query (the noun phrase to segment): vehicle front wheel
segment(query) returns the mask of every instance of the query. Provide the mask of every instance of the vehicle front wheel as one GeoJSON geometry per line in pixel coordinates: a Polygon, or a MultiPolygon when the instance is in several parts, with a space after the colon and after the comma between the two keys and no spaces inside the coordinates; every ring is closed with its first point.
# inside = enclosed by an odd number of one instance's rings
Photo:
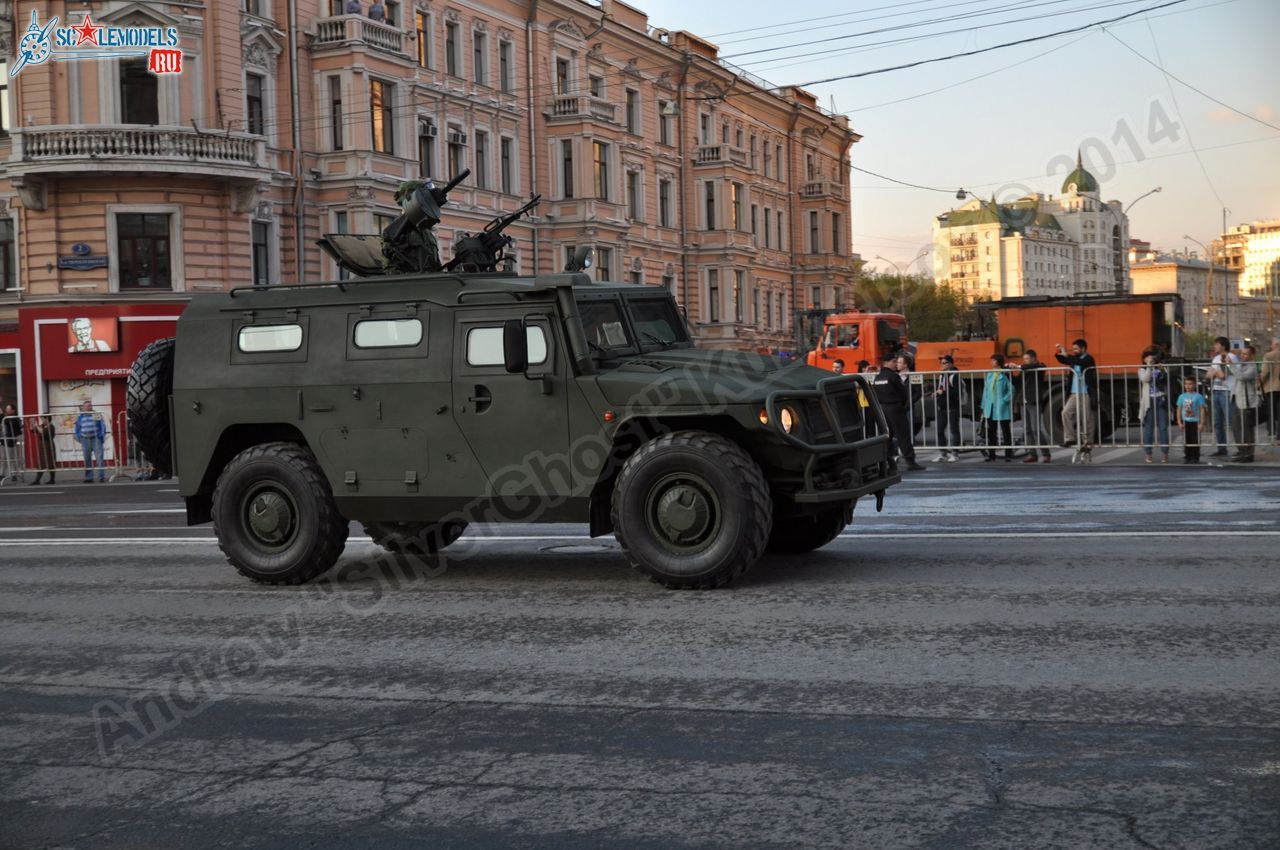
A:
{"type": "Polygon", "coordinates": [[[214,492],[212,518],[220,548],[237,571],[255,581],[271,584],[302,584],[328,571],[343,551],[348,532],[348,523],[338,512],[330,487],[312,452],[297,443],[275,442],[254,446],[239,453],[220,473],[214,492]]]}
{"type": "Polygon", "coordinates": [[[456,542],[466,530],[468,523],[451,521],[443,522],[411,523],[370,521],[362,523],[365,530],[376,544],[390,552],[422,557],[427,557],[456,542]]]}
{"type": "Polygon", "coordinates": [[[723,586],[745,573],[762,555],[772,523],[772,505],[768,486],[758,465],[742,448],[724,437],[704,431],[686,431],[660,436],[643,445],[624,465],[613,490],[612,518],[616,537],[635,569],[668,588],[707,589],[723,586]]]}
{"type": "Polygon", "coordinates": [[[841,507],[833,510],[827,510],[819,514],[785,518],[774,523],[767,545],[767,551],[776,554],[804,554],[820,548],[835,540],[847,526],[845,509],[841,507]]]}

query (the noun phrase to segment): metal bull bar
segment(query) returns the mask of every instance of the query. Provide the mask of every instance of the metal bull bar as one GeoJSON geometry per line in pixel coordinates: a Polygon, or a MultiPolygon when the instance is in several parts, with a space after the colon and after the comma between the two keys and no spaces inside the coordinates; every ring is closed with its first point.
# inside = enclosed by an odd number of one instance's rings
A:
{"type": "Polygon", "coordinates": [[[1185,448],[1185,430],[1178,427],[1177,398],[1184,392],[1184,379],[1190,377],[1211,408],[1200,415],[1196,445],[1211,452],[1215,449],[1250,453],[1269,418],[1265,405],[1241,409],[1232,395],[1223,413],[1223,398],[1219,399],[1216,412],[1205,361],[1147,366],[1139,364],[1096,367],[1077,373],[1071,368],[1047,365],[1033,378],[1015,366],[999,370],[977,370],[921,371],[905,375],[911,394],[909,420],[916,449],[959,454],[977,452],[1008,457],[1034,453],[1044,456],[1070,445],[1076,460],[1089,461],[1093,449],[1140,448],[1154,454],[1185,448]],[[1164,378],[1155,378],[1150,369],[1160,370],[1164,378]]]}

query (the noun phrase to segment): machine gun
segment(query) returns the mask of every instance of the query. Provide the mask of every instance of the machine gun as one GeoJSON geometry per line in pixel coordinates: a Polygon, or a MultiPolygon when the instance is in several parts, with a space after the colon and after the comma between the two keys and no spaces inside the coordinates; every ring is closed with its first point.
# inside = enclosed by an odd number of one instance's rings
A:
{"type": "Polygon", "coordinates": [[[416,185],[412,183],[403,185],[396,198],[404,211],[379,235],[343,234],[325,234],[316,244],[348,272],[363,277],[397,274],[442,272],[438,248],[433,229],[441,220],[441,206],[447,203],[447,194],[471,174],[470,169],[465,169],[440,188],[429,181],[416,185]]]}
{"type": "Polygon", "coordinates": [[[445,271],[488,272],[497,271],[499,263],[505,261],[505,271],[513,270],[514,258],[505,257],[506,248],[515,242],[512,237],[503,232],[507,227],[534,209],[540,201],[541,196],[536,194],[518,210],[491,220],[482,231],[476,234],[464,234],[455,242],[453,259],[443,267],[445,271]]]}

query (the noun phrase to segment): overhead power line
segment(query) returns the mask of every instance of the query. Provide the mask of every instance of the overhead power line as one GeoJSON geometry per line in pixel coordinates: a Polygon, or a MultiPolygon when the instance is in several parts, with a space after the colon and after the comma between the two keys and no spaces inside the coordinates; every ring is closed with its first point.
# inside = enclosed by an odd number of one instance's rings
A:
{"type": "Polygon", "coordinates": [[[1163,3],[1126,13],[1115,17],[1045,34],[1019,39],[982,48],[875,69],[795,84],[800,88],[851,79],[861,78],[985,53],[1023,44],[1032,43],[1078,32],[1128,19],[1149,12],[1182,4],[1188,0],[1169,0],[1163,3]]]}

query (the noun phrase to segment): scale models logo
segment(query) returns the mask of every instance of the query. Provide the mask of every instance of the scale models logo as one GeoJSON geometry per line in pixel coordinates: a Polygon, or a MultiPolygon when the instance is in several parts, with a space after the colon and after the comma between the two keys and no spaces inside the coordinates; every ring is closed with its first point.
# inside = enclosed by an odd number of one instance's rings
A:
{"type": "Polygon", "coordinates": [[[69,60],[132,57],[148,57],[148,70],[156,74],[181,73],[182,59],[177,28],[102,25],[94,23],[87,12],[80,25],[59,27],[56,15],[41,27],[37,12],[33,10],[29,27],[18,43],[18,55],[9,75],[14,77],[27,66],[42,64],[50,59],[69,60]]]}

